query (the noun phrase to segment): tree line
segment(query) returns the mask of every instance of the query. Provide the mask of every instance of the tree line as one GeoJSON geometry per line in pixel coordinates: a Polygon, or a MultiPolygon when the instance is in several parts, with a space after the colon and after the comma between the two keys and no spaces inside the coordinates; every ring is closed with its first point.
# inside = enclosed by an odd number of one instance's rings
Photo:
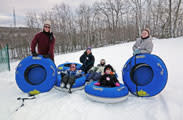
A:
{"type": "MultiPolygon", "coordinates": [[[[52,24],[51,28],[56,38],[55,53],[65,53],[85,49],[89,46],[94,47],[99,47],[107,45],[133,41],[141,34],[141,30],[145,28],[150,28],[152,37],[163,38],[178,37],[183,35],[183,11],[182,0],[101,0],[98,2],[96,2],[91,5],[84,4],[80,4],[77,8],[73,9],[67,4],[57,4],[49,10],[39,13],[32,11],[27,12],[26,17],[26,22],[29,29],[34,29],[40,28],[41,31],[45,20],[50,20],[52,24]]],[[[30,50],[26,50],[28,49],[30,44],[33,37],[36,33],[30,32],[29,35],[26,39],[26,43],[21,44],[27,49],[21,53],[27,55],[26,51],[30,53],[30,50]]]]}

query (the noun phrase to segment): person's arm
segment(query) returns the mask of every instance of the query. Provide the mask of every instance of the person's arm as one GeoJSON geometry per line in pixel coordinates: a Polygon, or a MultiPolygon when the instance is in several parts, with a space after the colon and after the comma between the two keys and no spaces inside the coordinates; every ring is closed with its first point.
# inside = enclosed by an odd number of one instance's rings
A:
{"type": "Polygon", "coordinates": [[[63,74],[67,74],[67,70],[63,71],[60,72],[63,74]]]}
{"type": "Polygon", "coordinates": [[[80,62],[84,64],[85,62],[86,57],[85,54],[81,54],[83,55],[80,57],[80,62]]]}
{"type": "Polygon", "coordinates": [[[119,87],[120,85],[120,84],[116,76],[114,74],[112,77],[113,82],[116,87],[119,87]]]}
{"type": "Polygon", "coordinates": [[[32,53],[36,53],[36,50],[35,49],[38,42],[39,34],[39,33],[35,35],[31,43],[31,51],[32,53]]]}
{"type": "Polygon", "coordinates": [[[50,41],[48,54],[49,54],[50,58],[54,61],[54,49],[55,43],[55,39],[54,36],[52,41],[50,41]]]}
{"type": "Polygon", "coordinates": [[[89,70],[89,74],[91,72],[96,72],[97,71],[97,67],[95,66],[93,67],[89,70]]]}
{"type": "Polygon", "coordinates": [[[77,69],[75,76],[77,78],[81,77],[82,75],[82,73],[78,70],[77,69]]]}
{"type": "Polygon", "coordinates": [[[138,38],[132,48],[133,49],[133,53],[134,52],[138,49],[139,45],[140,38],[138,38]]]}
{"type": "Polygon", "coordinates": [[[119,82],[116,76],[114,74],[113,77],[115,83],[119,83],[119,82]]]}
{"type": "Polygon", "coordinates": [[[95,59],[93,55],[92,55],[91,59],[86,67],[91,66],[93,66],[95,61],[95,59]]]}

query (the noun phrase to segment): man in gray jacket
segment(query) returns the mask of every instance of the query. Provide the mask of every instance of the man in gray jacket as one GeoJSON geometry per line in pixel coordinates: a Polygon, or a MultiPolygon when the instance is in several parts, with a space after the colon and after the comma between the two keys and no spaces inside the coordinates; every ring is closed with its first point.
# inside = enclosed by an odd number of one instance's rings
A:
{"type": "Polygon", "coordinates": [[[143,30],[141,36],[142,37],[137,39],[135,44],[133,46],[133,55],[144,53],[151,53],[153,49],[153,45],[151,36],[150,35],[150,30],[146,28],[146,29],[143,30]]]}

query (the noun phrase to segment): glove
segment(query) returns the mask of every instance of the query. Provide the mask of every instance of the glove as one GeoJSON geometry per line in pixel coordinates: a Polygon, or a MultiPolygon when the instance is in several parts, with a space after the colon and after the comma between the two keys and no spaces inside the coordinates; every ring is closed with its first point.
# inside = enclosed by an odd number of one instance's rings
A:
{"type": "Polygon", "coordinates": [[[32,56],[34,56],[35,57],[39,55],[36,53],[36,52],[32,52],[32,56]]]}
{"type": "Polygon", "coordinates": [[[133,55],[140,54],[140,50],[138,49],[136,49],[133,53],[133,55]]]}
{"type": "Polygon", "coordinates": [[[99,86],[101,85],[99,84],[101,83],[97,82],[95,83],[94,84],[94,85],[99,86]]]}
{"type": "Polygon", "coordinates": [[[51,32],[49,36],[50,41],[54,40],[53,39],[53,32],[51,32]]]}
{"type": "Polygon", "coordinates": [[[43,55],[44,58],[50,58],[50,55],[48,53],[47,55],[43,55]]]}
{"type": "Polygon", "coordinates": [[[117,82],[116,84],[115,82],[115,86],[118,87],[121,85],[117,82]]]}

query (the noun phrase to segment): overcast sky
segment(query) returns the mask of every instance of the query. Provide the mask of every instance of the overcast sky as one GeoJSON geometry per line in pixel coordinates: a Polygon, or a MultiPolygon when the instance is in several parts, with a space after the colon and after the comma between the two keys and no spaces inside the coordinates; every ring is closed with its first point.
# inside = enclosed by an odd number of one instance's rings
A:
{"type": "Polygon", "coordinates": [[[83,3],[88,4],[90,5],[96,1],[100,1],[98,0],[0,0],[0,26],[6,26],[8,27],[13,26],[13,8],[15,8],[16,14],[16,22],[18,27],[21,27],[26,25],[25,20],[25,14],[29,11],[35,11],[40,12],[51,9],[56,4],[58,4],[65,3],[69,5],[73,8],[75,8],[79,6],[79,4],[83,3]]]}

